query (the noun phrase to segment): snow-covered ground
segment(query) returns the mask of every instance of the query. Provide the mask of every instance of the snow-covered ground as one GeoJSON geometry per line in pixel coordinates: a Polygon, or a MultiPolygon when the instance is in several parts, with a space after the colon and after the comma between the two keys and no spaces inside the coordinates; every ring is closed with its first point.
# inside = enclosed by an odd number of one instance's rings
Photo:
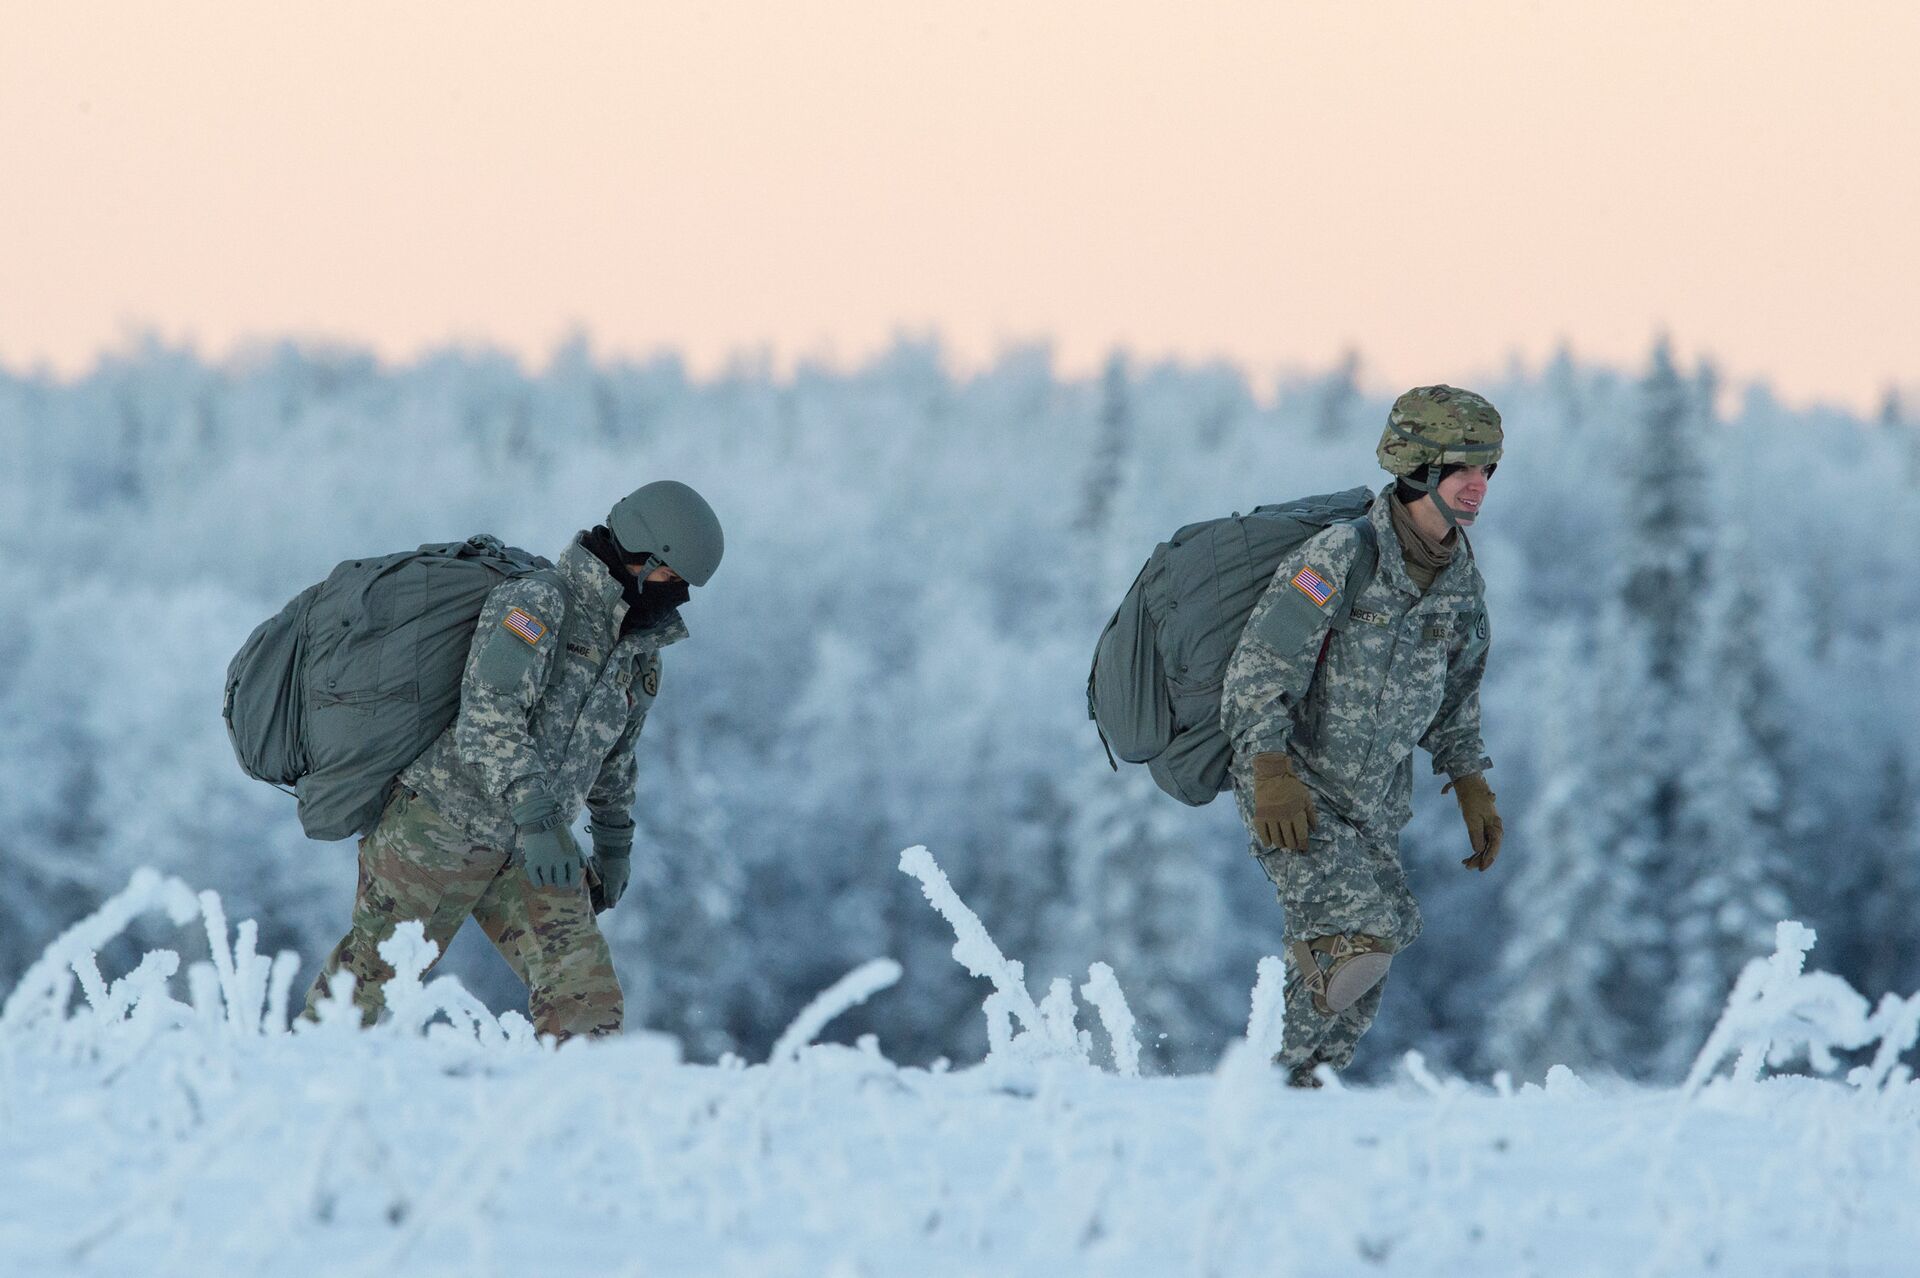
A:
{"type": "Polygon", "coordinates": [[[1873,1008],[1835,977],[1802,971],[1811,932],[1787,922],[1776,955],[1750,964],[1687,1085],[1668,1090],[1587,1084],[1561,1068],[1540,1086],[1438,1077],[1410,1056],[1392,1086],[1289,1092],[1263,1062],[1280,1029],[1278,963],[1260,965],[1246,1035],[1209,1075],[1140,1078],[1125,995],[1102,964],[1077,986],[1057,979],[1040,1000],[920,848],[900,861],[955,931],[955,959],[991,984],[987,1060],[935,1070],[895,1066],[870,1039],[853,1048],[812,1042],[837,1012],[889,989],[901,973],[887,958],[861,966],[801,1013],[768,1062],[689,1066],[672,1040],[646,1033],[552,1049],[512,1013],[496,1019],[449,979],[417,980],[430,950],[405,929],[388,943],[401,976],[389,990],[392,1021],[364,1032],[339,1000],[320,1024],[286,1028],[293,964],[257,956],[250,924],[231,933],[217,897],[149,872],[54,945],[0,1011],[0,1275],[209,1275],[990,1274],[1898,1275],[1920,1272],[1920,1090],[1899,1058],[1916,1039],[1920,995],[1873,1008]],[[159,913],[209,939],[214,962],[188,966],[163,950],[109,982],[93,956],[136,916],[159,913]]]}

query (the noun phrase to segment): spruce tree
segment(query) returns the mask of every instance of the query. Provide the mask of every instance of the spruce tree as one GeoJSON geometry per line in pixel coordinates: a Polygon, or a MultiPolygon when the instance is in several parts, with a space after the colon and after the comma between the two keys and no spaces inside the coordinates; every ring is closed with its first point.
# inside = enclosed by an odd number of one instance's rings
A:
{"type": "Polygon", "coordinates": [[[1637,1045],[1631,1006],[1622,1006],[1632,950],[1643,941],[1639,882],[1631,870],[1645,851],[1633,818],[1646,789],[1620,753],[1604,749],[1609,701],[1601,695],[1614,671],[1595,668],[1595,649],[1619,656],[1620,645],[1599,645],[1571,623],[1551,630],[1540,645],[1529,684],[1539,691],[1534,757],[1544,778],[1536,799],[1513,830],[1514,856],[1498,868],[1508,871],[1503,897],[1508,938],[1498,959],[1500,1000],[1489,1022],[1484,1064],[1535,1079],[1553,1064],[1622,1069],[1637,1045]]]}
{"type": "Polygon", "coordinates": [[[1759,599],[1728,538],[1711,575],[1697,656],[1690,664],[1686,705],[1696,749],[1681,776],[1681,798],[1671,851],[1672,900],[1679,908],[1673,923],[1676,971],[1666,999],[1666,1030],[1660,1074],[1683,1072],[1711,1027],[1742,965],[1771,950],[1774,925],[1789,915],[1780,730],[1772,714],[1779,695],[1760,640],[1759,599]]]}
{"type": "Polygon", "coordinates": [[[1665,1059],[1667,1034],[1666,993],[1675,976],[1678,923],[1692,862],[1681,847],[1689,804],[1686,786],[1699,746],[1689,667],[1697,652],[1709,544],[1707,484],[1699,447],[1699,401],[1676,367],[1664,338],[1655,344],[1648,373],[1639,386],[1635,421],[1621,462],[1626,504],[1616,597],[1620,619],[1615,673],[1605,684],[1611,733],[1603,748],[1613,761],[1608,790],[1619,806],[1611,836],[1621,868],[1635,878],[1634,938],[1611,994],[1618,1013],[1634,1022],[1633,1059],[1621,1063],[1626,1072],[1644,1074],[1658,1069],[1665,1059]]]}
{"type": "Polygon", "coordinates": [[[1591,656],[1566,643],[1548,650],[1542,706],[1555,701],[1577,717],[1557,730],[1568,744],[1550,747],[1547,784],[1529,823],[1528,856],[1539,864],[1515,875],[1507,900],[1516,928],[1502,964],[1515,986],[1504,1002],[1501,1031],[1520,1068],[1555,1063],[1602,1065],[1631,1076],[1648,1076],[1667,1064],[1668,992],[1675,978],[1679,893],[1693,868],[1681,849],[1691,767],[1699,752],[1689,672],[1696,653],[1709,539],[1696,388],[1683,381],[1664,339],[1657,343],[1615,456],[1617,467],[1593,478],[1621,491],[1614,586],[1597,619],[1591,656]],[[1590,696],[1582,694],[1580,666],[1591,672],[1590,696]]]}
{"type": "Polygon", "coordinates": [[[1842,916],[1855,931],[1850,948],[1857,957],[1852,979],[1873,1000],[1885,993],[1907,993],[1920,988],[1920,819],[1920,782],[1902,749],[1890,748],[1883,766],[1868,845],[1860,850],[1864,873],[1857,875],[1850,908],[1842,916]]]}

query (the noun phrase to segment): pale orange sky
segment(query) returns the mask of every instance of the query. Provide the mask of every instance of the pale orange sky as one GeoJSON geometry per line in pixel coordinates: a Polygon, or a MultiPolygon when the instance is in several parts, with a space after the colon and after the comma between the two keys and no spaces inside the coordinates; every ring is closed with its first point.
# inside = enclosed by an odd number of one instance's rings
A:
{"type": "Polygon", "coordinates": [[[1376,387],[1470,377],[1569,342],[1580,355],[1638,364],[1658,328],[1739,378],[1767,376],[1788,396],[1873,405],[1886,385],[1920,378],[1920,5],[1659,0],[1559,3],[1284,0],[1193,3],[829,0],[800,3],[107,3],[8,0],[0,12],[0,363],[75,369],[140,325],[220,355],[246,339],[293,333],[363,341],[396,358],[453,338],[499,342],[539,361],[575,326],[607,353],[678,349],[707,369],[742,347],[851,361],[907,330],[938,329],[963,364],[1047,336],[1067,368],[1089,367],[1116,342],[1143,356],[1231,357],[1254,371],[1327,363],[1355,345],[1376,387]]]}

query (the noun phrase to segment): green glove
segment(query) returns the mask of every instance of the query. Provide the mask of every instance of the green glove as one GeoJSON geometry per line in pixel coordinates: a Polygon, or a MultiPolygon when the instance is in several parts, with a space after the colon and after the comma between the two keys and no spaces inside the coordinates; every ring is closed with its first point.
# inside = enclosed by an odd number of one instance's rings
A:
{"type": "Polygon", "coordinates": [[[1310,790],[1293,773],[1290,758],[1283,752],[1255,754],[1253,761],[1254,785],[1254,833],[1267,848],[1306,852],[1309,847],[1309,832],[1317,826],[1317,814],[1310,790]]]}
{"type": "Polygon", "coordinates": [[[518,849],[529,883],[539,887],[572,886],[584,867],[580,850],[557,801],[548,795],[540,794],[514,805],[511,813],[517,832],[518,849]]]}
{"type": "Polygon", "coordinates": [[[615,906],[628,886],[631,873],[631,852],[634,835],[634,824],[614,825],[595,818],[588,821],[593,847],[591,877],[598,880],[593,893],[596,913],[615,906]]]}

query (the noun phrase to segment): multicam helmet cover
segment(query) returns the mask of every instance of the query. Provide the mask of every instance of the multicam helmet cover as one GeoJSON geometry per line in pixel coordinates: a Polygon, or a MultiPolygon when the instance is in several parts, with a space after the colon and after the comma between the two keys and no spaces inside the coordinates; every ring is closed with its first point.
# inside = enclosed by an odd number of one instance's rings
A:
{"type": "Polygon", "coordinates": [[[1426,466],[1465,465],[1491,465],[1499,461],[1503,450],[1503,432],[1499,413],[1486,399],[1474,393],[1442,384],[1415,388],[1400,396],[1394,403],[1376,454],[1381,464],[1391,474],[1406,477],[1426,466]]]}

